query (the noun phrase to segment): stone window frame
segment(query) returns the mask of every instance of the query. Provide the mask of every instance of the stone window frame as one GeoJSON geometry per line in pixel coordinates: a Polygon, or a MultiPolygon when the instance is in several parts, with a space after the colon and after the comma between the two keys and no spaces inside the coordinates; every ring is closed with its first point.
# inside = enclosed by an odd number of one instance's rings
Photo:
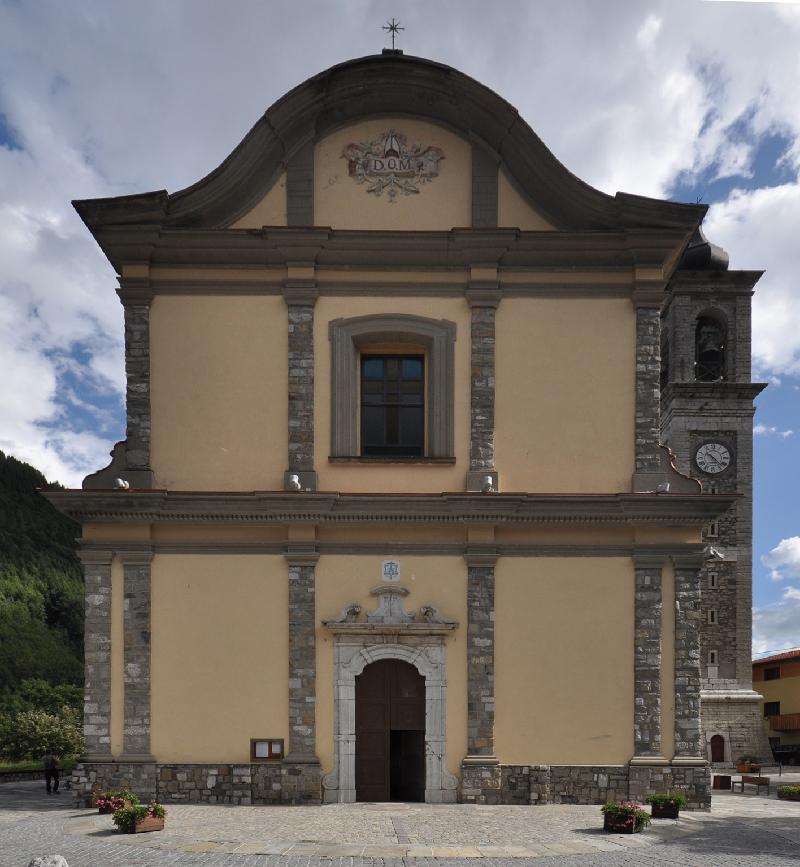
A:
{"type": "Polygon", "coordinates": [[[708,665],[718,665],[718,650],[714,649],[708,650],[708,665]]]}
{"type": "Polygon", "coordinates": [[[718,625],[719,623],[718,612],[716,608],[709,608],[707,615],[707,621],[709,625],[718,625]]]}
{"type": "Polygon", "coordinates": [[[336,319],[329,322],[329,338],[331,345],[331,433],[330,458],[359,458],[360,398],[359,358],[361,346],[380,343],[401,343],[421,345],[426,356],[426,408],[425,413],[426,445],[424,458],[454,459],[454,393],[456,324],[448,320],[440,320],[408,314],[373,314],[357,317],[336,319]]]}
{"type": "Polygon", "coordinates": [[[717,572],[708,572],[708,589],[719,589],[719,576],[717,572]]]}

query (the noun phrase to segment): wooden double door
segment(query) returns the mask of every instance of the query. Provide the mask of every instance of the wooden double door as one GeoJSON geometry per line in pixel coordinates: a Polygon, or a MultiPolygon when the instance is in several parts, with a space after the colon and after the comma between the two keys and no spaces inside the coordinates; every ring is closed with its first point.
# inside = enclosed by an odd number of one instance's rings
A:
{"type": "Polygon", "coordinates": [[[412,665],[401,660],[388,659],[369,664],[355,680],[356,713],[355,770],[357,801],[393,801],[424,802],[425,782],[425,680],[412,665]]]}

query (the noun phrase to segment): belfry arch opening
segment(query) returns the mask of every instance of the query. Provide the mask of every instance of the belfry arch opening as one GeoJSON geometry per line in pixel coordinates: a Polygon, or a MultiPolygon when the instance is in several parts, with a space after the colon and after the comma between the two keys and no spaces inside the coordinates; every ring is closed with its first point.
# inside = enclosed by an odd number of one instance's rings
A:
{"type": "Polygon", "coordinates": [[[699,315],[695,329],[695,353],[694,372],[696,381],[707,382],[714,382],[724,380],[726,373],[726,358],[727,324],[723,316],[712,311],[699,315]]]}

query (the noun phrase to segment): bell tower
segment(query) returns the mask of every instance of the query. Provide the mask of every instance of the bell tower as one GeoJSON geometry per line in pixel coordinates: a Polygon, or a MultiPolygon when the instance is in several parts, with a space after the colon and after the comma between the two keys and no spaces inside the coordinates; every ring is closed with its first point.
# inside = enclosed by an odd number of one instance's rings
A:
{"type": "Polygon", "coordinates": [[[752,690],[752,459],[754,399],[766,385],[751,382],[751,296],[762,271],[729,271],[727,254],[697,231],[669,285],[662,316],[661,425],[662,441],[676,453],[678,468],[700,482],[704,493],[739,493],[738,502],[719,520],[708,525],[703,534],[715,554],[701,572],[701,719],[709,760],[711,737],[724,738],[724,762],[736,761],[741,755],[754,755],[763,760],[772,760],[759,712],[759,695],[752,690]]]}

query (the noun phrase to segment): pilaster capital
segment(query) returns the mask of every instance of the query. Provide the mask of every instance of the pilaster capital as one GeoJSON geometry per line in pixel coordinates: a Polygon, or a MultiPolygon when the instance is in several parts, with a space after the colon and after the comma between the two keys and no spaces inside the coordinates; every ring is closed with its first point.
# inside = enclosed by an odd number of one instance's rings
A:
{"type": "Polygon", "coordinates": [[[154,554],[152,549],[149,545],[146,547],[131,549],[125,549],[117,550],[116,554],[123,564],[123,566],[139,566],[148,565],[152,562],[154,554]]]}
{"type": "Polygon", "coordinates": [[[149,306],[152,302],[154,296],[154,292],[149,275],[147,276],[126,276],[120,277],[117,293],[124,306],[149,306]]]}
{"type": "Polygon", "coordinates": [[[463,555],[468,567],[495,567],[498,557],[497,552],[494,546],[477,546],[469,545],[463,555]]]}
{"type": "Polygon", "coordinates": [[[695,570],[699,571],[712,556],[711,549],[707,546],[700,550],[690,551],[678,553],[672,553],[671,558],[675,569],[688,570],[695,570]]]}
{"type": "Polygon", "coordinates": [[[490,281],[481,281],[477,280],[470,282],[465,290],[465,296],[469,304],[470,308],[497,308],[503,296],[503,291],[497,284],[490,281]]]}
{"type": "Polygon", "coordinates": [[[288,545],[284,556],[289,567],[315,566],[318,561],[320,556],[314,544],[305,545],[294,543],[288,545]]]}
{"type": "Polygon", "coordinates": [[[635,569],[647,569],[654,572],[657,570],[660,574],[668,555],[649,551],[640,551],[634,550],[632,557],[635,569]]]}
{"type": "Polygon", "coordinates": [[[114,553],[112,549],[80,549],[77,553],[78,558],[84,566],[95,565],[103,565],[110,566],[113,559],[114,553]]]}

